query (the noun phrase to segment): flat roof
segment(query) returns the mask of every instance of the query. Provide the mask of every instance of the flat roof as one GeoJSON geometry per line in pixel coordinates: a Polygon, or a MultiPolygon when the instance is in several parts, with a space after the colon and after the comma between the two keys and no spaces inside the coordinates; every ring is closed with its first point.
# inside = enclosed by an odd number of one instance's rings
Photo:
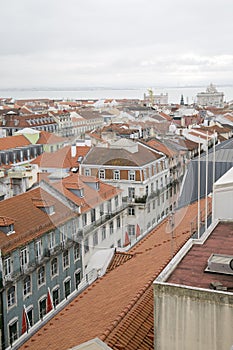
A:
{"type": "Polygon", "coordinates": [[[233,221],[231,222],[219,222],[215,228],[203,244],[194,244],[175,269],[166,281],[167,283],[171,283],[194,287],[201,288],[210,289],[210,283],[215,282],[221,283],[224,287],[233,288],[233,275],[221,273],[206,272],[208,260],[213,253],[216,254],[233,255],[233,221]]]}

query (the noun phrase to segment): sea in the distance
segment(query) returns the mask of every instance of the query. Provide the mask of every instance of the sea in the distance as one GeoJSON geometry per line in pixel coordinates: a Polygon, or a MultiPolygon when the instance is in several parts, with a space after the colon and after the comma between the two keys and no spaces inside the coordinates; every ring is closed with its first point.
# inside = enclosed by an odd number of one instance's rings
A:
{"type": "MultiPolygon", "coordinates": [[[[78,88],[64,89],[54,88],[56,89],[42,88],[15,89],[0,89],[0,97],[10,97],[16,99],[44,98],[55,99],[75,100],[84,99],[121,99],[125,98],[132,99],[143,99],[144,93],[148,93],[146,88],[78,88]]],[[[182,95],[183,95],[185,103],[190,104],[196,101],[196,95],[200,92],[206,91],[206,86],[194,87],[184,86],[186,87],[171,87],[153,88],[154,94],[168,93],[168,103],[179,103],[182,95]]],[[[231,86],[217,86],[217,90],[224,93],[225,101],[228,102],[233,100],[233,85],[231,86]]]]}

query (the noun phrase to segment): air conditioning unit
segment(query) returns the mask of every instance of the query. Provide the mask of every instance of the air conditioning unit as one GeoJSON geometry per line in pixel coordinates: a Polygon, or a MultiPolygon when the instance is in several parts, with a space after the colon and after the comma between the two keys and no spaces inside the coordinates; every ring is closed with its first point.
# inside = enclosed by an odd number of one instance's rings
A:
{"type": "Polygon", "coordinates": [[[231,255],[213,254],[209,257],[208,261],[208,265],[205,271],[208,272],[213,272],[217,273],[228,274],[233,275],[233,256],[231,255]]]}

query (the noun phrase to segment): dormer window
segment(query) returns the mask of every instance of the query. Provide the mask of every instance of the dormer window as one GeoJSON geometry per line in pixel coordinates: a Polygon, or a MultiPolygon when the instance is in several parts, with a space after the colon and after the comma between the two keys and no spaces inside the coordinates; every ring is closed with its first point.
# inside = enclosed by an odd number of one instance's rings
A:
{"type": "Polygon", "coordinates": [[[46,200],[42,200],[41,198],[33,198],[32,200],[35,206],[40,209],[44,212],[49,215],[51,215],[55,213],[55,207],[54,202],[46,200]]]}
{"type": "Polygon", "coordinates": [[[0,230],[4,232],[6,235],[10,235],[14,233],[15,233],[14,226],[14,220],[8,217],[1,216],[0,219],[0,230]]]}

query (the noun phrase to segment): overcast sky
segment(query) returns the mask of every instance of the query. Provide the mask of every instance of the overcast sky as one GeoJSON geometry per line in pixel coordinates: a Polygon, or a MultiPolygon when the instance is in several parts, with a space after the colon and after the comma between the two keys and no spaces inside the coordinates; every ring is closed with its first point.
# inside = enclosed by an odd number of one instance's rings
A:
{"type": "Polygon", "coordinates": [[[0,88],[21,87],[83,87],[92,86],[119,87],[170,86],[214,84],[233,84],[233,47],[232,43],[233,23],[233,0],[227,0],[81,0],[8,0],[1,3],[0,38],[0,88]]]}

